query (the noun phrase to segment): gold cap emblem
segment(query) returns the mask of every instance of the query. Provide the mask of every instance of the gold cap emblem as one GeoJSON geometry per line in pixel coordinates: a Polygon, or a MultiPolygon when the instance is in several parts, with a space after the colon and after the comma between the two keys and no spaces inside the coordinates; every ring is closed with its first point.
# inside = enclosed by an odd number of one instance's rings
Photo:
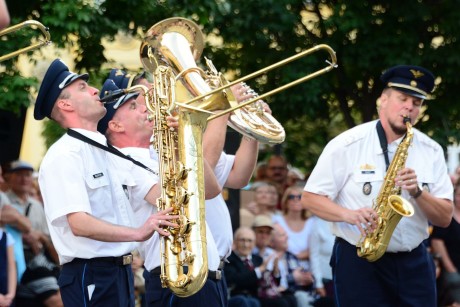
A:
{"type": "Polygon", "coordinates": [[[420,72],[422,71],[411,69],[410,71],[416,79],[421,77],[424,76],[424,73],[420,72]]]}

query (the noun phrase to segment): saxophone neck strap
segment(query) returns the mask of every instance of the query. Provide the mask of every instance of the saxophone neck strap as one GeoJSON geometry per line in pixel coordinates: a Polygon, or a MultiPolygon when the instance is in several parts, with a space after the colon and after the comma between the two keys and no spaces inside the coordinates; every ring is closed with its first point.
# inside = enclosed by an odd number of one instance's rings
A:
{"type": "Polygon", "coordinates": [[[388,146],[386,135],[380,120],[377,123],[376,127],[380,143],[380,145],[384,155],[386,166],[386,170],[388,170],[389,165],[388,146]]]}
{"type": "Polygon", "coordinates": [[[128,155],[126,155],[108,143],[108,145],[106,146],[93,140],[93,139],[89,138],[82,134],[74,130],[70,129],[68,129],[67,134],[70,136],[80,140],[84,142],[94,146],[125,159],[130,161],[136,165],[143,168],[148,171],[156,175],[158,175],[158,173],[153,170],[142,163],[134,159],[128,155]]]}
{"type": "MultiPolygon", "coordinates": [[[[380,120],[379,120],[376,125],[376,127],[380,143],[380,145],[384,155],[386,166],[386,170],[388,170],[389,165],[388,146],[387,139],[385,133],[385,132],[381,123],[380,120]]],[[[401,142],[404,141],[404,140],[407,135],[408,134],[405,134],[401,142]]]]}

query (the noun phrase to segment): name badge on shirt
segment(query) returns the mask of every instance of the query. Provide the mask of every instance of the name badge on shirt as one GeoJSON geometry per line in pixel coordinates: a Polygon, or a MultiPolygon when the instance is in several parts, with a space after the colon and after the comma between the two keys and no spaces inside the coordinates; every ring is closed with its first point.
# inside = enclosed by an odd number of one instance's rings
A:
{"type": "Polygon", "coordinates": [[[94,174],[92,175],[94,179],[96,179],[104,176],[104,174],[102,173],[96,173],[98,174],[94,174]]]}
{"type": "Polygon", "coordinates": [[[375,174],[375,170],[376,168],[375,166],[367,163],[360,165],[360,168],[361,174],[367,174],[365,175],[371,174],[375,174]]]}

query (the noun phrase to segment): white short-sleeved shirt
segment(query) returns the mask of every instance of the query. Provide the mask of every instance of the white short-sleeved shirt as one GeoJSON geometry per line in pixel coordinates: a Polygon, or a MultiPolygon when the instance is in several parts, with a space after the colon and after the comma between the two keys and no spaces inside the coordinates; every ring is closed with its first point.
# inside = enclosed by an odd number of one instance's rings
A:
{"type": "MultiPolygon", "coordinates": [[[[226,203],[221,194],[212,199],[206,201],[206,219],[214,238],[219,254],[222,259],[226,259],[231,254],[233,241],[233,232],[229,210],[226,203]]],[[[220,186],[224,186],[228,178],[234,163],[235,156],[222,153],[214,170],[215,175],[220,186]]]]}
{"type": "MultiPolygon", "coordinates": [[[[374,199],[376,199],[383,181],[386,171],[385,159],[380,145],[376,127],[377,121],[373,121],[355,127],[341,134],[329,142],[320,157],[304,189],[306,191],[321,195],[325,195],[342,207],[354,210],[365,207],[371,207],[374,199]],[[368,182],[372,187],[370,194],[366,196],[364,186],[368,182]]],[[[452,200],[453,196],[453,187],[449,177],[443,151],[440,145],[418,130],[413,128],[414,133],[412,143],[408,150],[407,167],[414,169],[420,186],[428,190],[434,197],[452,200]]],[[[413,204],[416,213],[411,217],[403,217],[396,228],[389,243],[387,252],[410,251],[419,245],[422,241],[428,237],[428,220],[407,191],[402,191],[401,196],[413,204]]],[[[360,232],[356,226],[343,222],[333,223],[333,233],[352,244],[356,245],[360,238],[360,232]]],[[[402,138],[388,145],[389,156],[391,160],[402,138]]]]}
{"type": "MultiPolygon", "coordinates": [[[[135,214],[136,220],[139,226],[143,224],[150,215],[156,213],[158,210],[157,206],[150,204],[144,199],[149,190],[153,185],[159,182],[158,176],[135,165],[133,171],[139,172],[143,173],[135,181],[142,181],[138,183],[147,185],[149,189],[139,189],[135,187],[131,190],[131,197],[135,214]]],[[[144,266],[149,271],[161,265],[160,237],[156,231],[153,236],[145,242],[141,242],[138,249],[141,257],[144,259],[144,266]]],[[[145,148],[138,148],[130,147],[119,149],[124,153],[147,166],[151,169],[158,172],[158,161],[154,159],[159,155],[152,155],[153,150],[145,148]]],[[[220,260],[217,251],[212,234],[206,224],[206,242],[208,261],[208,270],[215,271],[218,269],[220,260]]]]}
{"type": "MultiPolygon", "coordinates": [[[[136,248],[137,242],[104,242],[73,235],[67,219],[68,214],[76,212],[85,212],[97,218],[109,223],[130,227],[135,227],[133,211],[128,199],[127,187],[134,186],[134,179],[130,176],[120,177],[117,173],[119,163],[132,163],[104,150],[65,134],[54,144],[50,147],[41,164],[39,175],[39,183],[43,197],[46,217],[51,237],[59,256],[60,263],[65,264],[76,258],[90,258],[112,256],[120,256],[128,253],[136,248]]],[[[106,139],[102,134],[81,129],[74,129],[82,134],[106,146],[106,139]]]]}

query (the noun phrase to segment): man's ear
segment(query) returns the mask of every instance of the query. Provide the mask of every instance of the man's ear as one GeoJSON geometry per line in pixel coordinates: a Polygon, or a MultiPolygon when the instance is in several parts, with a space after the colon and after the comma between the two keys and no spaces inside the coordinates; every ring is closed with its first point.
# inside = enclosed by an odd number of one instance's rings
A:
{"type": "Polygon", "coordinates": [[[62,110],[68,111],[72,111],[74,109],[73,106],[72,101],[69,99],[60,98],[56,103],[57,107],[62,110]]]}
{"type": "Polygon", "coordinates": [[[123,132],[125,130],[123,125],[119,122],[115,120],[110,120],[108,123],[108,129],[109,129],[116,132],[123,132]]]}

